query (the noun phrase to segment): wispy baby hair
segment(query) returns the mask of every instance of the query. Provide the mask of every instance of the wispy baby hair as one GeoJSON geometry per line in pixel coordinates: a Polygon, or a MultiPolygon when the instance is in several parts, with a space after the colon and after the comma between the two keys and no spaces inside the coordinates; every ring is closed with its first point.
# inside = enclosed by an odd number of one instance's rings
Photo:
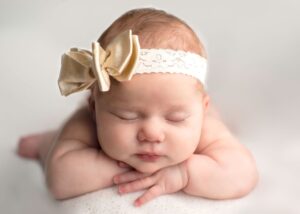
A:
{"type": "Polygon", "coordinates": [[[196,53],[206,58],[206,53],[203,45],[198,37],[191,27],[182,20],[177,17],[162,10],[151,8],[140,8],[131,10],[122,15],[113,22],[103,33],[98,40],[98,41],[104,49],[114,37],[123,31],[131,29],[133,34],[138,35],[141,48],[158,48],[180,50],[196,53]]]}

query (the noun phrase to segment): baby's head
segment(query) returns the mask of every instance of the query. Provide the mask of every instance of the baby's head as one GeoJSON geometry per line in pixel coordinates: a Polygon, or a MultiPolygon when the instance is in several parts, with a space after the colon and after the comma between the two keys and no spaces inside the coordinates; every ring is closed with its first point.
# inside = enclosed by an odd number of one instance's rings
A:
{"type": "Polygon", "coordinates": [[[147,49],[152,48],[157,48],[179,50],[192,52],[200,55],[206,58],[206,53],[203,45],[193,30],[182,20],[175,16],[164,11],[150,8],[145,8],[141,9],[136,9],[128,11],[112,23],[103,33],[98,40],[98,41],[104,49],[119,33],[131,29],[134,35],[138,35],[141,48],[147,49]]]}
{"type": "MultiPolygon", "coordinates": [[[[209,100],[205,92],[203,84],[196,75],[189,75],[189,64],[184,72],[168,73],[171,71],[165,70],[158,71],[147,73],[138,73],[133,75],[129,81],[118,81],[111,77],[109,89],[102,93],[99,89],[99,80],[91,86],[90,108],[94,113],[97,126],[98,139],[104,152],[112,158],[127,163],[138,171],[151,173],[167,166],[174,165],[185,160],[193,154],[199,144],[204,113],[209,100]]],[[[139,44],[142,50],[149,49],[159,51],[156,49],[168,49],[175,50],[177,55],[169,61],[165,58],[168,54],[158,54],[161,58],[154,58],[164,65],[170,63],[179,63],[178,58],[185,64],[184,57],[191,58],[193,53],[203,60],[206,56],[204,48],[194,31],[184,22],[176,17],[160,10],[152,9],[136,9],[126,13],[116,20],[101,36],[98,41],[104,51],[114,39],[124,32],[131,30],[132,34],[138,36],[139,44]]],[[[148,69],[146,64],[142,69],[148,69]]],[[[133,63],[129,63],[131,67],[133,63]]]]}

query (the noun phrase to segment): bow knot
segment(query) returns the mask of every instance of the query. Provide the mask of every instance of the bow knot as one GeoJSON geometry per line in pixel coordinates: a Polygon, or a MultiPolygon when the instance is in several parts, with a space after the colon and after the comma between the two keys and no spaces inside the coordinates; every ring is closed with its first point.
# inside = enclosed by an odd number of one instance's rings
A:
{"type": "Polygon", "coordinates": [[[130,80],[134,74],[138,59],[140,49],[137,35],[132,35],[131,30],[127,30],[119,35],[109,44],[105,50],[104,50],[97,41],[92,44],[92,52],[86,50],[75,48],[71,48],[69,52],[65,53],[62,57],[62,61],[60,74],[58,82],[61,94],[66,96],[73,93],[87,89],[98,79],[99,91],[108,91],[110,87],[110,76],[119,81],[123,81],[130,80]]]}

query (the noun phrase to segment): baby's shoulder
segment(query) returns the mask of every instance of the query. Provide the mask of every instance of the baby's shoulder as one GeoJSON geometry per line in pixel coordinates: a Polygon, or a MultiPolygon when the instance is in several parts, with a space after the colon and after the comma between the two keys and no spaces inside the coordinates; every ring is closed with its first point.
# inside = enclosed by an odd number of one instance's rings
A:
{"type": "Polygon", "coordinates": [[[209,105],[204,116],[204,118],[201,132],[201,136],[199,144],[196,150],[196,153],[200,153],[210,146],[212,144],[216,142],[221,139],[230,138],[234,137],[230,131],[224,123],[221,118],[220,115],[214,106],[210,105],[209,105]]]}

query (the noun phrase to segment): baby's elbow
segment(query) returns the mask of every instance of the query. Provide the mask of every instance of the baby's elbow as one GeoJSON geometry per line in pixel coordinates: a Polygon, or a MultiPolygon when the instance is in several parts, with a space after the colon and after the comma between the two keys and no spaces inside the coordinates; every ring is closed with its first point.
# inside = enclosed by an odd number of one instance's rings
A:
{"type": "Polygon", "coordinates": [[[47,188],[50,193],[54,199],[59,200],[63,200],[68,198],[69,196],[65,193],[67,193],[66,188],[67,184],[63,181],[65,180],[63,176],[61,176],[61,168],[54,162],[51,164],[49,164],[45,171],[46,177],[46,182],[47,188]]]}
{"type": "Polygon", "coordinates": [[[233,196],[233,198],[238,198],[243,197],[249,194],[256,186],[258,182],[259,178],[258,174],[257,172],[253,172],[253,174],[246,176],[248,177],[240,178],[240,179],[237,183],[235,190],[235,192],[233,196]]]}
{"type": "Polygon", "coordinates": [[[259,180],[259,175],[255,164],[253,163],[249,166],[240,168],[240,170],[237,170],[233,180],[233,193],[232,198],[239,198],[245,196],[251,192],[256,186],[259,180]]]}
{"type": "Polygon", "coordinates": [[[68,198],[68,197],[65,193],[65,192],[60,183],[49,179],[48,178],[47,185],[48,190],[54,199],[59,200],[63,200],[68,198]]]}
{"type": "Polygon", "coordinates": [[[50,183],[50,182],[46,185],[48,186],[48,190],[54,199],[59,200],[63,200],[67,198],[66,196],[59,186],[54,183],[50,183]]]}
{"type": "Polygon", "coordinates": [[[57,200],[62,200],[67,198],[64,191],[63,190],[61,182],[58,181],[50,172],[46,178],[46,182],[47,188],[53,198],[57,200]]]}

